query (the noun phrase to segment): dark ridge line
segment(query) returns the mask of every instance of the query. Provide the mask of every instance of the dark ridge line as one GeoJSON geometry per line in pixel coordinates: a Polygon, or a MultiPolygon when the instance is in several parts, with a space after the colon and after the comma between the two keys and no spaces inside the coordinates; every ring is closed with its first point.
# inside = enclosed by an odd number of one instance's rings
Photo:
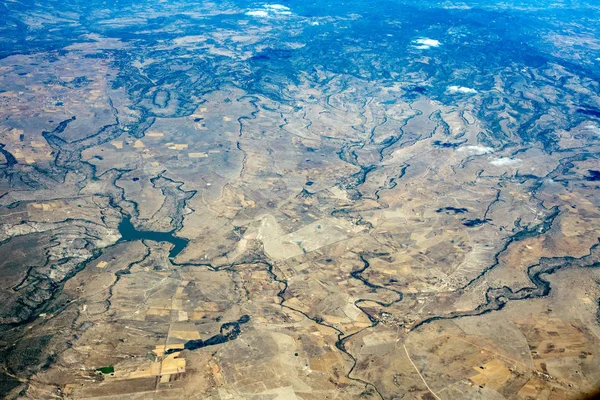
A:
{"type": "Polygon", "coordinates": [[[462,224],[467,227],[475,227],[483,225],[491,221],[487,216],[490,211],[492,206],[496,203],[500,201],[501,190],[497,189],[496,195],[494,199],[487,206],[482,218],[477,218],[469,220],[465,220],[462,224]]]}
{"type": "Polygon", "coordinates": [[[63,139],[55,135],[63,133],[70,123],[76,120],[76,116],[72,116],[71,118],[61,121],[53,131],[43,131],[42,134],[44,137],[48,136],[49,137],[53,136],[54,138],[55,136],[57,140],[64,142],[65,143],[67,142],[63,139]]]}
{"type": "MultiPolygon", "coordinates": [[[[177,206],[176,215],[174,216],[168,215],[171,219],[171,225],[175,225],[171,233],[175,233],[183,227],[183,221],[186,215],[180,214],[187,206],[188,201],[192,199],[197,193],[197,190],[187,190],[182,189],[185,182],[180,181],[176,181],[172,179],[165,176],[166,170],[163,170],[155,177],[150,180],[154,188],[160,188],[165,200],[169,198],[169,196],[162,187],[156,186],[156,181],[157,183],[159,179],[163,179],[174,184],[175,190],[180,191],[184,196],[180,199],[175,196],[175,201],[178,205],[181,204],[181,211],[177,206]],[[175,221],[175,217],[179,220],[175,221]]],[[[164,205],[164,201],[161,207],[161,210],[164,205]]]]}
{"type": "Polygon", "coordinates": [[[17,159],[8,151],[5,149],[6,145],[2,143],[0,143],[0,153],[2,153],[6,159],[6,168],[11,168],[18,163],[17,159]]]}
{"type": "Polygon", "coordinates": [[[485,275],[499,264],[499,258],[502,253],[504,253],[513,242],[518,242],[525,239],[542,235],[546,233],[551,227],[554,221],[560,212],[559,206],[554,206],[550,215],[549,215],[539,224],[533,227],[522,230],[507,238],[503,246],[494,256],[494,261],[491,265],[487,267],[479,274],[464,285],[457,289],[462,291],[466,289],[476,281],[485,275]]]}
{"type": "Polygon", "coordinates": [[[43,131],[42,135],[48,144],[56,154],[54,161],[54,167],[61,171],[63,176],[61,183],[64,183],[65,177],[69,170],[85,174],[85,179],[96,180],[96,167],[89,162],[81,160],[81,154],[85,149],[105,143],[121,135],[124,132],[118,128],[118,117],[116,124],[105,125],[95,133],[84,138],[68,142],[57,135],[61,133],[65,130],[70,122],[76,120],[75,115],[72,118],[61,122],[52,132],[43,131]]]}
{"type": "MultiPolygon", "coordinates": [[[[334,93],[330,94],[326,96],[326,104],[331,108],[339,111],[346,112],[347,110],[339,108],[335,106],[331,103],[331,98],[335,95],[339,95],[341,94],[348,89],[349,85],[346,79],[344,79],[340,76],[341,80],[339,90],[334,93]]],[[[331,80],[338,78],[336,76],[332,76],[331,80]]]]}
{"type": "Polygon", "coordinates": [[[130,270],[134,265],[143,263],[151,254],[151,251],[148,245],[142,240],[142,244],[145,246],[146,250],[145,254],[143,255],[141,259],[130,262],[124,269],[119,270],[114,273],[115,279],[108,289],[109,294],[105,300],[106,308],[105,312],[108,312],[112,305],[111,301],[113,294],[113,288],[117,285],[120,280],[122,275],[127,275],[131,273],[130,270]]]}
{"type": "Polygon", "coordinates": [[[567,179],[558,179],[557,176],[560,175],[568,175],[570,170],[574,167],[573,162],[581,161],[585,161],[589,159],[598,159],[598,153],[593,153],[586,152],[582,153],[575,154],[571,156],[562,158],[558,161],[558,165],[554,169],[549,172],[543,177],[537,179],[532,186],[532,196],[537,198],[537,192],[541,187],[546,179],[550,179],[554,180],[558,182],[565,183],[570,181],[567,179]]]}
{"type": "Polygon", "coordinates": [[[442,118],[440,110],[437,110],[430,115],[428,119],[432,121],[436,121],[437,125],[430,136],[432,138],[433,134],[437,129],[437,128],[441,126],[445,136],[449,136],[450,134],[450,127],[446,121],[442,118]]]}
{"type": "Polygon", "coordinates": [[[380,198],[379,193],[384,190],[389,190],[395,188],[397,185],[397,180],[405,176],[407,168],[410,167],[410,164],[403,164],[400,172],[399,176],[390,178],[388,180],[384,185],[379,187],[374,193],[374,198],[380,205],[376,207],[361,209],[356,210],[354,204],[344,208],[338,208],[331,211],[330,214],[332,216],[345,215],[349,215],[353,213],[358,213],[368,211],[372,211],[384,209],[389,207],[389,204],[383,204],[379,203],[380,198]]]}
{"type": "MultiPolygon", "coordinates": [[[[598,308],[597,309],[597,313],[596,315],[598,324],[600,324],[600,298],[598,298],[597,301],[598,308]]],[[[598,282],[596,283],[600,285],[600,282],[598,282]]]]}
{"type": "Polygon", "coordinates": [[[382,143],[380,143],[384,145],[379,151],[379,161],[382,162],[385,156],[384,154],[385,150],[392,147],[394,145],[404,137],[404,129],[410,121],[418,116],[423,115],[422,111],[417,109],[413,109],[411,103],[408,104],[410,110],[417,112],[414,115],[410,116],[405,120],[404,120],[402,124],[399,128],[399,135],[393,136],[391,140],[382,143]]]}
{"type": "MultiPolygon", "coordinates": [[[[362,198],[362,194],[357,188],[365,183],[369,173],[377,169],[379,165],[373,164],[367,165],[363,165],[359,162],[357,153],[353,148],[365,149],[366,144],[363,140],[358,142],[344,143],[338,152],[336,153],[341,161],[351,164],[360,168],[358,172],[352,174],[340,180],[337,185],[341,188],[346,190],[351,200],[358,200],[362,198]]],[[[389,138],[382,142],[379,151],[379,162],[382,162],[384,155],[384,151],[397,143],[404,134],[403,129],[408,123],[412,119],[418,115],[422,115],[422,111],[418,110],[417,114],[408,118],[400,128],[401,135],[389,138]]],[[[430,120],[436,120],[437,124],[428,137],[414,139],[414,143],[432,137],[437,128],[444,125],[445,121],[440,122],[433,112],[429,117],[430,120]]],[[[384,124],[381,124],[372,129],[368,142],[372,142],[372,136],[375,128],[384,124]]],[[[379,188],[375,194],[378,200],[379,188]]],[[[405,167],[401,173],[401,177],[404,175],[405,167]]]]}
{"type": "MultiPolygon", "coordinates": [[[[248,98],[255,110],[250,113],[250,117],[244,116],[240,116],[237,120],[239,126],[238,139],[243,137],[243,120],[254,120],[257,118],[257,114],[261,111],[257,105],[260,100],[259,98],[253,95],[245,95],[236,99],[238,102],[243,99],[248,98]]],[[[236,148],[243,154],[242,164],[239,175],[239,179],[242,179],[246,169],[247,159],[247,152],[241,148],[241,144],[239,139],[236,142],[236,148]]]]}
{"type": "Polygon", "coordinates": [[[136,201],[130,200],[126,200],[125,195],[125,188],[118,185],[117,182],[118,180],[122,179],[125,174],[134,171],[133,169],[120,169],[114,168],[104,172],[104,173],[99,176],[102,177],[110,172],[116,172],[111,182],[112,186],[117,190],[117,200],[113,194],[110,194],[107,196],[109,200],[109,206],[115,209],[120,213],[122,218],[129,216],[130,217],[134,217],[128,213],[120,203],[127,203],[132,205],[133,209],[133,213],[137,219],[139,215],[139,206],[136,201]]]}
{"type": "Polygon", "coordinates": [[[369,143],[371,144],[374,142],[373,139],[375,135],[375,131],[379,128],[386,124],[388,120],[387,115],[384,114],[381,123],[378,124],[371,129],[369,138],[368,139],[369,143]]]}
{"type": "Polygon", "coordinates": [[[592,260],[589,264],[577,265],[575,264],[585,263],[587,258],[592,258],[595,250],[600,247],[600,242],[591,247],[589,254],[579,258],[569,257],[558,257],[542,258],[540,263],[528,267],[527,272],[527,276],[534,285],[520,289],[516,291],[506,285],[500,288],[488,288],[486,292],[486,303],[480,305],[473,310],[464,312],[454,312],[447,315],[440,315],[428,318],[419,322],[411,327],[409,331],[411,332],[425,325],[438,320],[449,320],[473,316],[478,316],[503,309],[510,302],[547,297],[551,291],[551,287],[550,282],[542,277],[542,275],[551,275],[566,267],[591,268],[595,268],[600,267],[600,261],[596,260],[592,260]],[[544,267],[543,262],[553,262],[554,260],[563,262],[555,265],[551,265],[544,267]]]}
{"type": "Polygon", "coordinates": [[[380,199],[379,193],[384,190],[390,190],[396,187],[397,185],[397,180],[401,179],[405,176],[407,168],[410,167],[410,164],[403,164],[401,168],[400,174],[396,177],[394,177],[388,178],[388,180],[384,185],[384,186],[379,187],[374,193],[374,194],[375,199],[378,203],[380,199]]]}
{"type": "Polygon", "coordinates": [[[366,180],[369,173],[377,169],[376,165],[370,165],[366,166],[360,166],[360,170],[346,178],[349,182],[340,184],[344,186],[344,188],[348,190],[352,190],[356,189],[363,184],[366,180]]]}
{"type": "Polygon", "coordinates": [[[364,143],[358,142],[345,142],[342,146],[338,152],[336,153],[341,161],[342,161],[355,166],[361,167],[358,161],[358,156],[352,148],[356,147],[360,147],[360,148],[364,147],[364,143]]]}
{"type": "Polygon", "coordinates": [[[499,189],[497,189],[496,195],[493,201],[489,203],[485,211],[483,216],[483,220],[486,220],[489,213],[491,209],[494,204],[501,201],[500,198],[501,190],[499,189]]]}
{"type": "MultiPolygon", "coordinates": [[[[351,272],[350,276],[355,279],[360,281],[375,292],[379,289],[390,291],[398,295],[398,299],[387,302],[384,302],[375,300],[362,298],[358,299],[353,304],[365,314],[372,324],[370,327],[366,327],[357,332],[347,336],[343,340],[348,338],[369,328],[373,328],[379,324],[380,320],[376,318],[362,308],[358,303],[371,302],[387,308],[388,307],[403,300],[404,295],[401,291],[376,284],[374,284],[362,276],[362,273],[366,271],[370,267],[370,263],[365,257],[363,253],[359,254],[360,259],[363,263],[363,267],[361,269],[351,272]]],[[[383,254],[378,254],[378,256],[385,255],[383,254]]]]}
{"type": "MultiPolygon", "coordinates": [[[[360,116],[360,123],[356,125],[352,125],[351,128],[357,132],[362,134],[366,133],[366,126],[368,122],[368,118],[365,116],[366,112],[366,107],[371,103],[373,99],[371,96],[374,93],[370,92],[365,95],[365,99],[360,107],[361,111],[357,114],[360,116]]],[[[369,134],[369,138],[371,137],[369,134]]]]}
{"type": "MultiPolygon", "coordinates": [[[[81,271],[86,268],[88,264],[92,262],[101,256],[103,251],[114,246],[115,244],[103,248],[92,250],[92,256],[78,264],[61,280],[57,282],[48,282],[52,290],[49,292],[50,296],[37,306],[33,307],[24,303],[21,298],[17,299],[17,303],[26,308],[31,310],[28,317],[18,322],[14,322],[4,323],[3,326],[8,327],[10,331],[32,322],[36,320],[41,312],[51,305],[52,301],[56,300],[62,289],[61,285],[68,281],[81,271]]],[[[66,306],[73,303],[69,303],[64,306],[66,306]]],[[[57,309],[60,310],[62,306],[57,309]]]]}
{"type": "Polygon", "coordinates": [[[145,246],[146,250],[145,254],[143,255],[141,259],[130,262],[124,269],[119,270],[114,273],[115,279],[108,289],[108,295],[105,300],[106,306],[106,311],[107,313],[112,305],[111,300],[113,296],[113,288],[117,285],[120,280],[122,275],[126,275],[131,273],[130,270],[135,264],[139,264],[143,262],[151,255],[151,251],[148,245],[147,246],[142,239],[142,244],[145,246]]]}
{"type": "Polygon", "coordinates": [[[255,109],[251,112],[249,117],[247,116],[241,116],[236,119],[239,125],[239,130],[238,137],[242,138],[243,134],[243,120],[254,120],[257,118],[257,114],[261,111],[257,105],[260,101],[259,97],[252,95],[243,95],[236,99],[238,102],[243,99],[247,98],[251,99],[249,101],[255,109]]]}
{"type": "Polygon", "coordinates": [[[72,145],[82,143],[91,139],[93,139],[99,136],[103,133],[107,131],[109,129],[119,127],[120,123],[118,118],[116,118],[116,122],[112,124],[107,124],[103,126],[97,131],[91,135],[71,141],[67,141],[59,137],[59,139],[63,141],[64,143],[68,145],[72,145]]]}
{"type": "Polygon", "coordinates": [[[240,169],[239,178],[240,179],[242,179],[245,173],[247,161],[247,152],[241,148],[241,145],[239,140],[237,141],[236,142],[236,148],[241,152],[242,152],[243,157],[242,161],[242,165],[240,169]]]}

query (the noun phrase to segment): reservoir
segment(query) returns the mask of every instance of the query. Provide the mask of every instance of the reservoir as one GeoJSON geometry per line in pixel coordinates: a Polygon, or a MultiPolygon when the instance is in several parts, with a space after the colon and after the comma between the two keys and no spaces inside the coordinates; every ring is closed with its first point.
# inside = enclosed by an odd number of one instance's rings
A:
{"type": "Polygon", "coordinates": [[[125,217],[119,222],[118,230],[122,237],[118,242],[142,240],[150,240],[158,242],[167,242],[172,244],[172,248],[169,252],[169,258],[175,258],[186,246],[189,240],[174,236],[174,231],[164,232],[150,231],[136,230],[131,221],[131,217],[125,217]]]}

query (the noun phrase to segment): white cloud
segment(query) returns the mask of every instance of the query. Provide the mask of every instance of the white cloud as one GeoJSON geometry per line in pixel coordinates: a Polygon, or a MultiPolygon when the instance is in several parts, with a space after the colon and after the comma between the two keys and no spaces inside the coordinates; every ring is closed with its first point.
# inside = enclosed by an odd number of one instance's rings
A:
{"type": "Polygon", "coordinates": [[[254,11],[249,11],[245,13],[246,15],[256,17],[268,17],[269,15],[270,14],[266,11],[261,10],[258,10],[254,11]]]}
{"type": "Polygon", "coordinates": [[[509,166],[517,164],[518,164],[523,160],[518,159],[514,159],[506,157],[502,157],[502,158],[495,159],[491,161],[490,160],[490,164],[497,166],[509,166]]]}
{"type": "Polygon", "coordinates": [[[467,145],[469,146],[463,146],[458,149],[459,152],[467,152],[471,154],[475,154],[479,155],[488,154],[493,152],[493,148],[489,147],[476,145],[477,146],[471,145],[467,145]]]}
{"type": "Polygon", "coordinates": [[[444,9],[455,9],[468,10],[473,8],[463,3],[460,4],[443,6],[444,9]]]}
{"type": "Polygon", "coordinates": [[[448,86],[446,92],[450,94],[458,94],[456,93],[465,94],[474,94],[478,91],[472,88],[465,87],[452,85],[453,86],[448,86]]]}
{"type": "Polygon", "coordinates": [[[423,50],[432,48],[433,47],[439,47],[441,44],[441,42],[437,40],[428,38],[420,38],[413,41],[413,46],[418,49],[423,49],[423,50]]]}
{"type": "Polygon", "coordinates": [[[600,135],[600,129],[598,126],[592,125],[587,125],[582,128],[587,131],[591,131],[593,133],[600,135]]]}
{"type": "Polygon", "coordinates": [[[293,15],[289,7],[283,5],[277,4],[266,4],[261,7],[263,8],[246,12],[245,15],[255,17],[261,18],[274,17],[285,15],[293,15]]]}
{"type": "Polygon", "coordinates": [[[264,8],[273,10],[284,11],[288,11],[291,9],[288,7],[283,5],[277,4],[268,4],[264,5],[264,8]]]}

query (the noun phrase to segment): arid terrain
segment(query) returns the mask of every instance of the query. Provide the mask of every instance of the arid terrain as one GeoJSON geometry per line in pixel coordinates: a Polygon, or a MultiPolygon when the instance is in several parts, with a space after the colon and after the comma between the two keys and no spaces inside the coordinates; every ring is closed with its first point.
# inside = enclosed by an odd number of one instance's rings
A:
{"type": "Polygon", "coordinates": [[[452,2],[291,2],[282,3],[159,1],[61,3],[53,0],[34,5],[19,1],[0,3],[0,202],[0,396],[9,399],[246,399],[257,400],[386,399],[585,399],[600,389],[600,12],[595,2],[452,2]]]}

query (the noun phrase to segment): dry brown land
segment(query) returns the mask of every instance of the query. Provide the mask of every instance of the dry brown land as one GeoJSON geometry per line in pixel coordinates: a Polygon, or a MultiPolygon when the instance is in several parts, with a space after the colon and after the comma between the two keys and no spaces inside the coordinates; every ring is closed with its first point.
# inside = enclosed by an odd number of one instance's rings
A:
{"type": "MultiPolygon", "coordinates": [[[[0,258],[3,379],[14,383],[6,398],[125,399],[578,399],[600,388],[600,268],[598,183],[589,179],[589,170],[598,169],[598,121],[590,117],[573,127],[557,128],[554,152],[518,137],[517,105],[503,104],[501,132],[491,132],[483,120],[483,93],[442,102],[410,92],[408,81],[385,87],[349,74],[336,74],[321,70],[286,84],[285,92],[294,105],[227,84],[183,104],[183,90],[153,87],[153,99],[169,98],[162,107],[143,103],[154,117],[144,117],[125,86],[115,85],[120,70],[110,59],[82,57],[102,53],[108,47],[126,48],[130,44],[97,40],[71,49],[51,61],[39,54],[12,56],[0,60],[0,141],[17,162],[4,161],[0,191],[0,258]],[[166,240],[122,240],[119,224],[128,217],[137,230],[159,232],[189,241],[182,251],[172,256],[173,245],[166,240]],[[223,337],[245,316],[249,317],[229,339],[215,344],[208,339],[223,337]],[[90,83],[80,86],[67,84],[84,73],[90,83]],[[200,340],[205,347],[189,348],[200,340]]],[[[526,110],[536,98],[549,112],[532,122],[530,129],[542,129],[551,115],[574,115],[579,93],[598,87],[554,65],[496,76],[496,103],[507,97],[526,110]],[[538,81],[568,80],[572,88],[560,90],[524,83],[526,90],[509,83],[532,76],[538,81]]],[[[242,62],[252,55],[246,47],[271,31],[248,28],[247,33],[219,32],[211,42],[194,35],[163,43],[164,48],[198,48],[242,62]]],[[[154,59],[133,60],[140,74],[150,73],[154,59]]]]}

